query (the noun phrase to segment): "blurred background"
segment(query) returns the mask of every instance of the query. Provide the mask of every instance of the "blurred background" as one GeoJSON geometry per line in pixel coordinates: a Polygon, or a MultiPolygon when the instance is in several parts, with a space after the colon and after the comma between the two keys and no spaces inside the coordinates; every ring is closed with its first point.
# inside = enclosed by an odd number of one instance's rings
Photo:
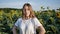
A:
{"type": "MultiPolygon", "coordinates": [[[[39,20],[42,25],[43,25],[46,30],[46,34],[60,34],[60,0],[0,0],[0,34],[13,34],[11,28],[12,30],[12,28],[14,24],[17,20],[19,18],[22,16],[22,8],[25,3],[30,3],[31,4],[33,9],[36,16],[39,20]]],[[[37,28],[37,34],[39,33],[39,30],[37,28]]],[[[18,30],[17,31],[18,33],[18,30]]]]}

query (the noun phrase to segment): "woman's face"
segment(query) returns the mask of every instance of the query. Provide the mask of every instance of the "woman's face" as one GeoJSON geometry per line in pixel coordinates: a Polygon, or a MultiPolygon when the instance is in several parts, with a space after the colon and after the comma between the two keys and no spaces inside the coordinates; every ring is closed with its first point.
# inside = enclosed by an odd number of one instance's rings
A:
{"type": "Polygon", "coordinates": [[[30,15],[30,11],[27,5],[26,7],[25,5],[24,10],[25,13],[27,17],[28,16],[30,15]]]}

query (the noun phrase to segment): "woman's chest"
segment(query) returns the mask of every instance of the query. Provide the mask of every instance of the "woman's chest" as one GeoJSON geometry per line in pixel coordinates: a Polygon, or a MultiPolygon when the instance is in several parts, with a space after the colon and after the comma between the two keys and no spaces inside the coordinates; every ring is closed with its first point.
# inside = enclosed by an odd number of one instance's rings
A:
{"type": "Polygon", "coordinates": [[[24,30],[27,29],[34,29],[34,25],[32,21],[30,20],[25,20],[27,21],[22,21],[20,25],[19,24],[19,28],[24,30]]]}

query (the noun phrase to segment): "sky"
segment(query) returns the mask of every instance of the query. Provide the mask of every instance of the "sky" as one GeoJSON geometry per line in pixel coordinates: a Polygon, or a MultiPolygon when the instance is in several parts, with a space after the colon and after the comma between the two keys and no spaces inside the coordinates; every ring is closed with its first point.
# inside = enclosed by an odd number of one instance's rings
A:
{"type": "Polygon", "coordinates": [[[22,8],[25,3],[30,3],[32,6],[33,10],[40,10],[42,5],[44,8],[49,7],[51,9],[55,9],[60,8],[60,0],[0,0],[0,8],[20,8],[18,9],[22,8]]]}

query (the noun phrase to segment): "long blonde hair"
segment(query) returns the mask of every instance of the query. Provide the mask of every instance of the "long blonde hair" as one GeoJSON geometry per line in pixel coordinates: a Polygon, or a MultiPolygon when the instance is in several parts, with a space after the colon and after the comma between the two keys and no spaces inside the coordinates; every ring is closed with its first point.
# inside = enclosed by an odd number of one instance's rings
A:
{"type": "Polygon", "coordinates": [[[27,8],[31,11],[30,12],[29,18],[34,18],[35,16],[33,9],[32,11],[32,7],[29,3],[25,3],[23,6],[22,13],[22,18],[24,18],[25,20],[26,16],[26,12],[24,15],[24,7],[27,6],[29,7],[27,8]]]}

